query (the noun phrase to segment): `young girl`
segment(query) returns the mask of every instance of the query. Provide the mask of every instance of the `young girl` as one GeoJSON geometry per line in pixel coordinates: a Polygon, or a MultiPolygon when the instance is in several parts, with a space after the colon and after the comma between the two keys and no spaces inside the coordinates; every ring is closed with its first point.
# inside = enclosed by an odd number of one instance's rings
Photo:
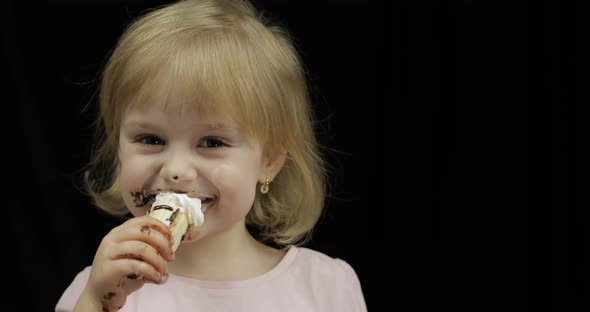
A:
{"type": "Polygon", "coordinates": [[[314,133],[304,74],[300,61],[285,32],[267,23],[248,3],[238,0],[190,0],[175,3],[152,11],[132,24],[124,33],[110,57],[102,76],[100,91],[100,127],[104,135],[86,174],[87,187],[97,206],[111,213],[123,215],[130,211],[134,217],[109,232],[100,243],[91,266],[79,273],[58,302],[56,311],[264,311],[365,311],[366,307],[357,274],[346,262],[300,246],[305,241],[321,213],[324,193],[324,171],[314,133]],[[201,227],[190,227],[177,251],[173,253],[170,230],[163,222],[146,215],[154,195],[161,192],[182,193],[201,200],[205,221],[201,227]]]}

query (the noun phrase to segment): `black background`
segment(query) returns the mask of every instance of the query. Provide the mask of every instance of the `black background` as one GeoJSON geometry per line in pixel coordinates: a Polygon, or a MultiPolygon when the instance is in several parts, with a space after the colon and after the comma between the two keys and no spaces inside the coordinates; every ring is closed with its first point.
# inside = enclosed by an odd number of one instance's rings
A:
{"type": "MultiPolygon", "coordinates": [[[[2,95],[0,99],[3,121],[4,200],[5,223],[4,278],[9,284],[2,294],[2,311],[51,311],[62,293],[77,273],[90,263],[102,237],[121,221],[97,211],[77,188],[80,184],[80,168],[88,161],[96,107],[96,78],[106,56],[129,21],[148,8],[168,1],[15,1],[3,2],[0,12],[2,43],[2,95]]],[[[394,120],[385,115],[383,109],[392,105],[393,75],[391,7],[387,4],[370,1],[260,1],[253,3],[288,29],[295,39],[309,73],[314,106],[320,123],[319,135],[321,143],[331,149],[326,156],[331,165],[332,189],[325,214],[308,246],[332,256],[347,260],[355,269],[360,279],[369,310],[378,310],[385,306],[385,296],[392,278],[384,274],[391,266],[384,258],[386,252],[399,253],[386,242],[384,230],[399,231],[399,227],[385,227],[391,221],[384,218],[384,210],[399,210],[399,190],[391,188],[393,163],[389,157],[394,120]]]]}
{"type": "MultiPolygon", "coordinates": [[[[333,168],[333,194],[310,247],[351,262],[360,277],[370,311],[526,311],[531,310],[572,311],[589,309],[588,189],[589,73],[588,8],[579,1],[352,1],[255,1],[256,5],[268,10],[294,34],[312,78],[314,101],[322,125],[321,142],[338,151],[327,154],[333,168]]],[[[93,96],[95,78],[103,59],[128,21],[144,9],[161,1],[71,1],[4,3],[0,11],[2,35],[2,92],[4,183],[5,240],[3,273],[11,288],[4,292],[2,303],[8,310],[49,311],[76,273],[90,263],[100,239],[118,221],[97,212],[75,188],[79,169],[87,160],[94,108],[83,109],[93,96]],[[13,299],[24,294],[25,301],[13,299]]]]}
{"type": "Polygon", "coordinates": [[[401,48],[399,103],[394,104],[401,116],[400,157],[402,204],[400,212],[402,253],[399,273],[407,278],[394,292],[402,296],[394,305],[404,311],[532,311],[536,310],[567,311],[589,310],[588,233],[588,168],[588,89],[588,8],[583,1],[466,1],[419,1],[404,6],[398,34],[401,48]]]}
{"type": "MultiPolygon", "coordinates": [[[[359,275],[370,311],[524,311],[542,309],[554,311],[589,310],[588,192],[589,72],[588,8],[579,1],[352,1],[258,1],[254,3],[272,13],[295,37],[312,79],[314,102],[322,125],[321,142],[338,151],[327,154],[333,168],[333,197],[309,247],[350,262],[359,275]]],[[[0,10],[2,37],[2,93],[4,182],[6,244],[4,278],[11,283],[1,304],[13,310],[49,311],[76,273],[90,263],[100,239],[119,221],[98,213],[74,187],[80,167],[87,161],[93,108],[83,109],[93,96],[95,78],[103,59],[131,18],[157,1],[65,1],[4,3],[0,10]],[[26,301],[13,300],[24,293],[26,301]]]]}

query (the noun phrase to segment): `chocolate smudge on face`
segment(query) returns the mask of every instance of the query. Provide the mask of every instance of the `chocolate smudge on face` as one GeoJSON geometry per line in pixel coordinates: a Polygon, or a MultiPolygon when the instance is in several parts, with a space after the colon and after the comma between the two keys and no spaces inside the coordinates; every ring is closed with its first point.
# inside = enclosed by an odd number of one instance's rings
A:
{"type": "Polygon", "coordinates": [[[144,191],[140,192],[130,192],[130,194],[133,198],[134,205],[137,207],[142,207],[147,205],[155,200],[156,194],[148,194],[144,191]]]}
{"type": "Polygon", "coordinates": [[[151,232],[151,231],[150,227],[146,225],[145,225],[141,227],[141,232],[145,233],[149,236],[151,232]]]}

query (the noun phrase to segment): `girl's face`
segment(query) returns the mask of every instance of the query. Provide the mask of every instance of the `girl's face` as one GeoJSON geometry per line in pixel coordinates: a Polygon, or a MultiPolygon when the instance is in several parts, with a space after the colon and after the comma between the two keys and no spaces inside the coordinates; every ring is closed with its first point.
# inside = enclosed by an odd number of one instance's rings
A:
{"type": "Polygon", "coordinates": [[[214,233],[244,224],[245,217],[253,203],[258,182],[267,178],[272,179],[277,172],[276,163],[268,162],[263,156],[260,144],[247,139],[240,129],[231,124],[209,123],[200,119],[198,114],[189,110],[189,105],[183,105],[156,103],[148,103],[142,106],[134,106],[127,110],[123,118],[120,132],[119,157],[121,165],[120,186],[125,203],[134,216],[145,215],[149,205],[137,206],[137,194],[155,194],[162,191],[170,191],[185,193],[191,197],[199,198],[205,208],[205,222],[198,231],[192,229],[184,241],[193,241],[214,233]]]}

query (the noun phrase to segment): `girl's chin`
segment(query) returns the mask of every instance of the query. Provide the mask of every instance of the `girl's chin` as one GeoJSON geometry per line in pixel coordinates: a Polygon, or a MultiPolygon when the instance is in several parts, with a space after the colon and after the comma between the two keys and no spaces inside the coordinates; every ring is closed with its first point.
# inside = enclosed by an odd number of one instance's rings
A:
{"type": "MultiPolygon", "coordinates": [[[[201,224],[201,226],[197,227],[190,225],[189,226],[182,242],[193,242],[199,239],[201,234],[200,233],[204,224],[201,224]]],[[[202,210],[203,213],[206,217],[206,210],[210,208],[215,203],[208,203],[206,207],[202,210]]]]}
{"type": "Polygon", "coordinates": [[[199,236],[200,232],[200,227],[195,227],[192,225],[190,225],[185,235],[184,234],[184,239],[181,241],[184,243],[192,242],[197,240],[199,236]]]}

